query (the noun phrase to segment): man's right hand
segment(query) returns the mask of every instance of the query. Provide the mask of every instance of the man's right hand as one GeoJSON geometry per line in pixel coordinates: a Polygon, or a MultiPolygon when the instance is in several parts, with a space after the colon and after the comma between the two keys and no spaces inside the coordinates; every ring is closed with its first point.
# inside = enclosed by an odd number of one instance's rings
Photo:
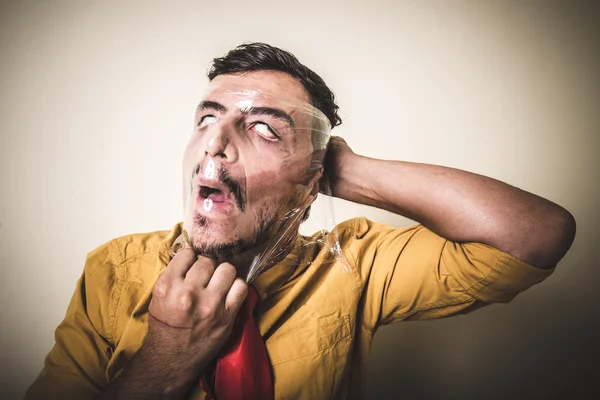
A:
{"type": "Polygon", "coordinates": [[[169,361],[178,366],[178,373],[182,373],[181,368],[185,368],[197,376],[224,345],[230,333],[236,316],[247,294],[247,286],[243,280],[236,277],[236,269],[230,263],[223,263],[217,267],[212,259],[205,257],[198,258],[192,249],[182,249],[175,256],[155,284],[149,310],[148,335],[144,344],[144,351],[148,345],[154,353],[159,353],[169,361]]]}
{"type": "Polygon", "coordinates": [[[155,284],[152,298],[149,305],[148,328],[147,336],[140,350],[113,387],[103,394],[111,398],[180,398],[199,378],[203,370],[225,344],[233,326],[237,314],[247,294],[247,284],[240,278],[236,278],[236,269],[230,263],[224,263],[217,266],[212,259],[204,257],[198,258],[192,249],[182,249],[175,256],[155,284]]]}

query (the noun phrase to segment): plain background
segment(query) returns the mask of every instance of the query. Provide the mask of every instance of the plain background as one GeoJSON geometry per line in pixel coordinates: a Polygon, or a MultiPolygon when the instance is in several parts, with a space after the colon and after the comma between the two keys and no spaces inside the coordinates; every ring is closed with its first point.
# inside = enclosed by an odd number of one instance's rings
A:
{"type": "MultiPolygon", "coordinates": [[[[182,218],[180,159],[192,127],[193,112],[206,83],[205,73],[211,59],[246,41],[264,41],[291,51],[323,77],[336,93],[344,124],[333,132],[345,137],[356,152],[369,156],[446,165],[488,175],[553,200],[573,212],[578,223],[577,239],[550,279],[519,296],[508,305],[496,305],[469,315],[431,322],[403,323],[381,329],[375,338],[368,379],[369,399],[418,399],[591,398],[597,390],[598,353],[594,347],[598,330],[599,237],[600,65],[599,8],[596,1],[323,1],[55,1],[0,1],[0,183],[1,347],[0,352],[2,399],[20,398],[41,368],[44,357],[53,344],[53,330],[62,319],[87,252],[118,235],[169,228],[182,218]]],[[[413,222],[375,209],[334,200],[336,221],[360,215],[399,227],[413,222]]]]}

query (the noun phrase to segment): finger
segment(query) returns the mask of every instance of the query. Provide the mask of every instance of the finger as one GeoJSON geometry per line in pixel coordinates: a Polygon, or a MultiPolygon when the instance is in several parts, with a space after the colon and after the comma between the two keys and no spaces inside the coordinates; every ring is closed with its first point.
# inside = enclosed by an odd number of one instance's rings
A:
{"type": "Polygon", "coordinates": [[[164,273],[162,274],[166,277],[162,279],[171,280],[180,280],[185,277],[186,273],[191,267],[197,259],[197,256],[193,250],[189,248],[185,248],[178,251],[173,258],[169,263],[164,273]]]}
{"type": "Polygon", "coordinates": [[[187,272],[185,279],[186,282],[195,286],[202,287],[207,287],[215,271],[216,266],[215,261],[207,257],[200,256],[197,260],[187,272]]]}
{"type": "Polygon", "coordinates": [[[229,263],[222,263],[216,268],[214,272],[207,287],[208,288],[213,291],[222,298],[226,296],[230,289],[237,275],[237,271],[233,265],[229,263]]]}
{"type": "Polygon", "coordinates": [[[248,293],[248,285],[240,278],[236,278],[227,294],[225,301],[225,307],[229,315],[235,316],[239,311],[242,304],[246,298],[248,293]]]}

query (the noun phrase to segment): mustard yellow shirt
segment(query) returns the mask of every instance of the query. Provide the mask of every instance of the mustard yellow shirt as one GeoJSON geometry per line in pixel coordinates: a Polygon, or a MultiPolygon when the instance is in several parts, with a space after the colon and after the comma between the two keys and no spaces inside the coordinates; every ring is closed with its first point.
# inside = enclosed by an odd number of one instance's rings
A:
{"type": "MultiPolygon", "coordinates": [[[[300,235],[293,251],[279,264],[261,274],[253,284],[261,296],[258,312],[259,329],[266,345],[272,366],[276,399],[360,399],[364,392],[365,368],[374,334],[379,326],[397,321],[432,319],[470,311],[488,303],[509,301],[519,293],[549,276],[554,271],[534,268],[506,253],[480,243],[455,243],[442,238],[420,225],[398,229],[357,217],[340,224],[330,234],[318,233],[310,237],[300,235]],[[346,263],[339,262],[330,251],[333,239],[338,238],[346,263]]],[[[56,343],[46,358],[43,370],[26,395],[25,399],[92,399],[118,377],[141,346],[147,332],[147,311],[154,283],[170,261],[169,248],[181,232],[181,223],[171,230],[125,236],[115,239],[89,253],[84,269],[63,321],[55,331],[56,343]]],[[[190,398],[199,399],[204,396],[197,387],[190,398]]]]}

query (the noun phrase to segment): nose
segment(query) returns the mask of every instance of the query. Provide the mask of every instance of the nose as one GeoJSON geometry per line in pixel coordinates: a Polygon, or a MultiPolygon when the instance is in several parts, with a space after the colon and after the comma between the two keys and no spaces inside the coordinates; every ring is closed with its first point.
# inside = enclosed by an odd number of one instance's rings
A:
{"type": "Polygon", "coordinates": [[[238,154],[236,147],[232,142],[232,135],[234,135],[234,127],[229,125],[227,122],[223,122],[211,127],[206,133],[206,140],[205,155],[209,155],[213,158],[222,158],[222,161],[226,161],[232,163],[237,160],[238,154]]]}

